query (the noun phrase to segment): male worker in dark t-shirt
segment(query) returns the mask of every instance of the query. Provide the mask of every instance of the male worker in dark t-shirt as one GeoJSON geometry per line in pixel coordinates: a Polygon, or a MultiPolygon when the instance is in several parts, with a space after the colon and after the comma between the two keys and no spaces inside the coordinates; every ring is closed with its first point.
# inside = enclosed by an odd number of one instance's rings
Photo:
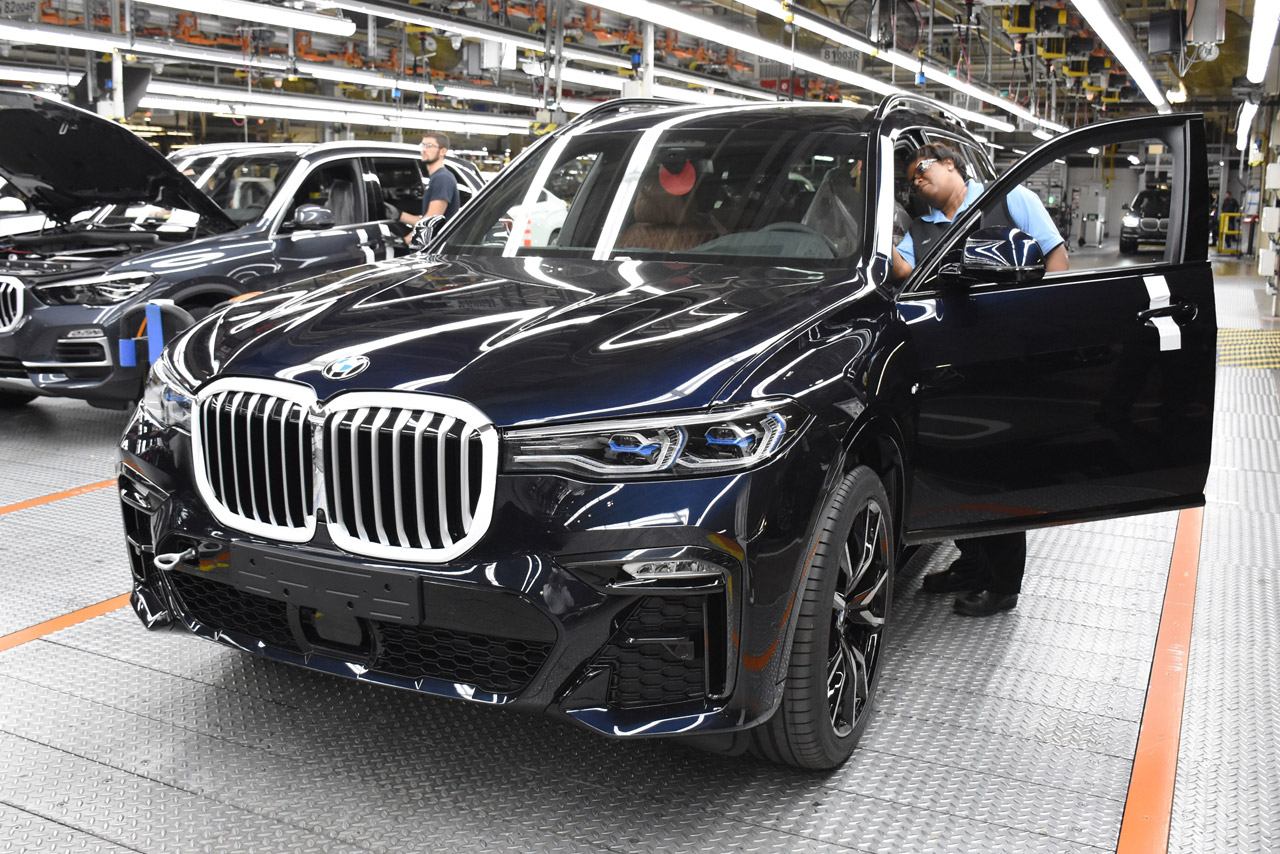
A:
{"type": "Polygon", "coordinates": [[[444,215],[447,220],[456,213],[460,205],[459,195],[456,179],[450,170],[445,167],[445,157],[449,144],[448,136],[441,132],[428,132],[421,141],[421,157],[426,166],[428,181],[424,194],[421,212],[418,216],[402,210],[399,218],[402,223],[412,226],[425,217],[444,215]]]}

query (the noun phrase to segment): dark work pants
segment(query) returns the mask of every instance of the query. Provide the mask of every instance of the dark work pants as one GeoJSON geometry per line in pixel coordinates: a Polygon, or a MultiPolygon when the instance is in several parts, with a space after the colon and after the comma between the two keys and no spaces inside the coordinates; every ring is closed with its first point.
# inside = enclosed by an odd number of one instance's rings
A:
{"type": "Polygon", "coordinates": [[[1026,560],[1026,532],[994,535],[956,541],[962,556],[980,560],[986,572],[986,581],[984,588],[1001,597],[1019,593],[1021,586],[1026,560]]]}

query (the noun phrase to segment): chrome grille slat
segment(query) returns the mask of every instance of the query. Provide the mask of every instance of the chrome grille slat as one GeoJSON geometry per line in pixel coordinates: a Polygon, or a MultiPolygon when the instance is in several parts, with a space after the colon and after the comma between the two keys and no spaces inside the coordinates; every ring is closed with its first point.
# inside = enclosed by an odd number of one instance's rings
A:
{"type": "Polygon", "coordinates": [[[363,502],[361,498],[362,485],[360,467],[360,456],[358,444],[360,426],[369,412],[367,408],[358,409],[350,424],[349,457],[352,469],[351,482],[353,486],[353,504],[355,524],[359,539],[365,541],[369,539],[364,523],[363,502]]]}
{"type": "Polygon", "coordinates": [[[473,521],[472,498],[471,500],[472,488],[470,477],[471,457],[471,439],[476,433],[473,425],[467,424],[461,435],[460,446],[460,490],[462,518],[464,529],[470,530],[473,521]]]}
{"type": "MultiPolygon", "coordinates": [[[[384,545],[390,545],[383,522],[382,493],[383,486],[382,469],[380,463],[381,441],[381,427],[391,415],[391,410],[383,409],[375,416],[370,429],[371,446],[370,453],[371,460],[370,465],[372,488],[372,501],[374,516],[374,526],[378,541],[384,545]]],[[[391,478],[394,479],[394,472],[390,472],[391,478]]]]}
{"type": "Polygon", "coordinates": [[[430,413],[420,413],[418,423],[414,431],[414,481],[416,501],[416,519],[421,547],[426,548],[431,547],[431,541],[427,532],[425,507],[424,474],[426,467],[423,451],[423,434],[433,419],[430,413]]]}
{"type": "Polygon", "coordinates": [[[461,401],[415,392],[345,392],[320,405],[310,388],[286,381],[228,377],[211,382],[198,394],[199,415],[191,421],[197,488],[218,522],[256,535],[298,543],[310,541],[322,516],[334,545],[351,553],[397,560],[446,561],[465,553],[487,530],[492,513],[498,462],[498,432],[481,411],[461,401]]]}
{"type": "Polygon", "coordinates": [[[437,502],[440,538],[442,543],[447,546],[452,545],[454,541],[449,528],[448,514],[449,500],[446,480],[448,443],[448,432],[456,421],[453,417],[446,416],[437,430],[437,453],[436,466],[437,502]]]}
{"type": "MultiPolygon", "coordinates": [[[[279,433],[280,441],[281,483],[287,476],[287,467],[289,458],[287,441],[292,418],[292,413],[296,405],[287,401],[281,401],[282,408],[279,433]]],[[[285,524],[289,527],[294,527],[292,516],[290,496],[286,492],[283,496],[283,503],[285,524]]]]}
{"type": "Polygon", "coordinates": [[[258,510],[257,493],[254,474],[262,462],[255,459],[253,436],[253,430],[255,419],[254,415],[256,407],[261,395],[253,394],[246,405],[244,412],[246,456],[249,475],[246,479],[249,487],[250,506],[253,518],[261,520],[263,515],[258,510]]]}
{"type": "MultiPolygon", "coordinates": [[[[269,397],[264,402],[262,422],[263,440],[263,463],[266,467],[267,473],[267,493],[264,497],[267,509],[268,520],[273,526],[277,524],[275,513],[275,496],[271,486],[279,481],[275,476],[275,468],[270,443],[271,426],[273,422],[273,415],[280,401],[269,397]]],[[[282,437],[285,432],[281,431],[282,437]]]]}
{"type": "Polygon", "coordinates": [[[331,495],[328,505],[329,511],[335,521],[340,525],[345,524],[338,482],[341,470],[339,463],[340,457],[339,446],[340,426],[345,414],[330,418],[329,431],[329,444],[331,451],[329,462],[329,479],[332,485],[331,495]]]}
{"type": "Polygon", "coordinates": [[[393,445],[392,470],[395,475],[394,501],[394,512],[397,538],[397,545],[408,548],[411,544],[404,526],[405,516],[403,504],[404,482],[402,463],[402,447],[405,440],[403,432],[406,425],[413,416],[410,410],[405,409],[400,412],[392,428],[393,436],[393,445]]]}
{"type": "Polygon", "coordinates": [[[231,509],[239,515],[244,516],[242,510],[240,478],[239,473],[241,455],[238,451],[237,443],[236,416],[240,401],[244,397],[244,392],[238,392],[232,397],[228,420],[230,428],[229,446],[228,450],[232,458],[233,472],[232,486],[234,491],[231,496],[234,500],[234,505],[231,509]]]}

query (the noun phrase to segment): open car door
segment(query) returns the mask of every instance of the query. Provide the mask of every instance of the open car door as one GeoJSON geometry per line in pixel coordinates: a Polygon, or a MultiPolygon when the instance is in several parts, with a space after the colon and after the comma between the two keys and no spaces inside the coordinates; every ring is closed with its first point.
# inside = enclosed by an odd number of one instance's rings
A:
{"type": "Polygon", "coordinates": [[[992,185],[933,247],[905,281],[897,302],[917,364],[918,433],[907,517],[907,539],[918,542],[1201,505],[1209,463],[1214,393],[1216,330],[1212,269],[1207,259],[1208,197],[1204,123],[1197,113],[1133,118],[1086,126],[1043,144],[992,185]],[[1167,243],[1162,256],[1120,259],[1119,247],[1070,248],[1070,270],[1044,275],[1040,247],[1026,234],[982,226],[1009,216],[1005,199],[1013,189],[1060,165],[1064,173],[1075,162],[1083,176],[1102,173],[1089,165],[1099,155],[1125,162],[1122,151],[1136,151],[1156,165],[1140,175],[1166,180],[1172,195],[1167,243]]]}

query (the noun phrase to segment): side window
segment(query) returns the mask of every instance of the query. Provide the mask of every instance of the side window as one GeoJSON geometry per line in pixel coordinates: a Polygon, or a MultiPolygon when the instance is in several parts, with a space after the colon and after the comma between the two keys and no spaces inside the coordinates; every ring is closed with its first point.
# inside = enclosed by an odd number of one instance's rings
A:
{"type": "Polygon", "coordinates": [[[421,209],[424,190],[424,182],[419,161],[413,158],[371,158],[373,172],[381,191],[381,200],[384,210],[374,210],[371,219],[397,219],[401,211],[417,215],[421,209]]]}
{"type": "MultiPolygon", "coordinates": [[[[1176,187],[1188,166],[1169,145],[1157,138],[1111,136],[1112,144],[1090,144],[1099,140],[1096,134],[1062,149],[1014,186],[986,192],[974,203],[982,211],[980,220],[966,228],[963,236],[951,230],[942,237],[944,266],[958,265],[964,244],[961,239],[979,228],[1011,225],[1032,236],[1045,256],[1047,275],[1068,271],[1101,271],[1127,267],[1171,263],[1182,250],[1181,190],[1176,187]]],[[[1002,175],[1014,168],[1021,156],[1009,151],[1010,157],[998,159],[997,168],[1002,175]]]]}
{"type": "Polygon", "coordinates": [[[1137,139],[1103,147],[1081,145],[1038,169],[1003,199],[1003,205],[984,212],[984,223],[1003,224],[1006,219],[1037,239],[1046,253],[1061,240],[1070,270],[1098,270],[1169,261],[1171,183],[1175,174],[1180,174],[1184,164],[1175,162],[1169,148],[1157,139],[1137,139]]]}
{"type": "Polygon", "coordinates": [[[286,220],[292,219],[293,211],[300,205],[317,205],[333,212],[335,226],[351,225],[366,221],[364,213],[364,196],[355,162],[351,160],[339,160],[313,167],[296,192],[286,220]]]}

